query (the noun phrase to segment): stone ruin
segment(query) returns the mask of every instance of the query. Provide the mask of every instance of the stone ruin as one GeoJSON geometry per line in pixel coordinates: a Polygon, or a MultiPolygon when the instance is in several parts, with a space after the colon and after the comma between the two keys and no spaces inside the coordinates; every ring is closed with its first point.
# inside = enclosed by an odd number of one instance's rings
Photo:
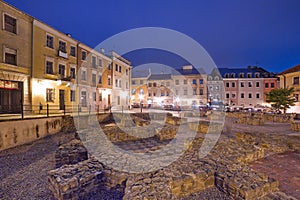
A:
{"type": "MultiPolygon", "coordinates": [[[[296,199],[279,191],[278,187],[279,183],[275,180],[262,173],[258,173],[249,167],[248,163],[252,162],[270,155],[288,151],[300,151],[300,144],[296,142],[294,138],[281,135],[238,133],[235,138],[229,138],[219,141],[209,154],[203,158],[199,158],[199,150],[204,140],[202,137],[197,137],[188,143],[188,147],[182,156],[168,166],[152,172],[132,174],[115,170],[108,167],[93,158],[92,156],[86,157],[84,152],[84,148],[81,142],[77,140],[63,145],[58,149],[56,160],[58,168],[51,170],[48,174],[49,187],[56,199],[88,199],[92,195],[96,195],[98,199],[104,198],[108,190],[119,195],[119,199],[131,200],[132,199],[180,199],[210,188],[216,188],[230,197],[234,199],[296,199]],[[64,158],[66,154],[73,158],[78,157],[74,159],[64,158]]],[[[201,134],[205,130],[207,130],[208,123],[205,124],[206,128],[198,128],[202,123],[195,124],[190,127],[201,134]]],[[[168,140],[175,135],[170,133],[171,136],[159,138],[162,140],[168,140]]],[[[166,126],[166,130],[171,127],[166,126]]]]}

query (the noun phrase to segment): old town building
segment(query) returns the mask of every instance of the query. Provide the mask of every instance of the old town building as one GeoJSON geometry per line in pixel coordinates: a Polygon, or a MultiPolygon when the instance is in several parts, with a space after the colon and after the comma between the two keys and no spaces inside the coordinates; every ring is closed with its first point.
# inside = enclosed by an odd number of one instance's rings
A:
{"type": "Polygon", "coordinates": [[[19,10],[9,5],[2,1],[0,1],[0,16],[1,18],[0,23],[1,27],[0,34],[1,35],[0,40],[0,113],[21,113],[21,109],[27,109],[31,108],[31,95],[30,80],[32,61],[32,22],[33,18],[19,10]]]}

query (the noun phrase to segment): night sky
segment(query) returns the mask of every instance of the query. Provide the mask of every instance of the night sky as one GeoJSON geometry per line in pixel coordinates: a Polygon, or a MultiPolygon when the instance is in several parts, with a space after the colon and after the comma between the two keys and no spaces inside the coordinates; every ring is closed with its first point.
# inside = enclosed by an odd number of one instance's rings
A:
{"type": "MultiPolygon", "coordinates": [[[[65,33],[70,33],[72,37],[90,46],[94,47],[106,39],[121,32],[131,29],[143,27],[161,27],[171,29],[185,34],[195,40],[205,48],[218,67],[246,67],[250,65],[257,65],[274,72],[280,72],[295,65],[300,64],[300,0],[261,0],[243,1],[237,0],[203,1],[153,0],[149,1],[135,0],[109,0],[105,1],[99,0],[78,1],[70,0],[5,0],[9,3],[42,21],[65,33]]],[[[139,51],[128,53],[125,57],[131,60],[134,67],[148,62],[160,62],[176,68],[185,63],[184,59],[172,58],[165,53],[147,50],[143,52],[139,51]]]]}

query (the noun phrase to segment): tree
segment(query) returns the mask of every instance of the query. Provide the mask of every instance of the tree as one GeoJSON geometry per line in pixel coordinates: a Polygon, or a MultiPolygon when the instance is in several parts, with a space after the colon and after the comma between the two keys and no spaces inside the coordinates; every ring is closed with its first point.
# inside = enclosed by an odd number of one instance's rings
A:
{"type": "Polygon", "coordinates": [[[280,111],[282,108],[284,111],[285,114],[286,112],[286,110],[291,106],[295,105],[295,98],[291,96],[294,91],[294,88],[280,88],[278,89],[274,89],[270,91],[270,92],[266,94],[266,101],[270,103],[271,103],[271,105],[276,111],[280,111]]]}

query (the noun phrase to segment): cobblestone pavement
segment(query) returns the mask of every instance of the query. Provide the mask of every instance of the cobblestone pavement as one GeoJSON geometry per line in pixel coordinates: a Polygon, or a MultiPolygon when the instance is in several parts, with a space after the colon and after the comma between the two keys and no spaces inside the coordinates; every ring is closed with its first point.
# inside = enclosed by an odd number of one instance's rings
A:
{"type": "Polygon", "coordinates": [[[274,178],[279,181],[279,189],[287,194],[292,196],[300,200],[300,153],[292,152],[286,152],[281,154],[278,154],[261,159],[254,162],[250,165],[253,169],[257,171],[262,172],[274,178]]]}

